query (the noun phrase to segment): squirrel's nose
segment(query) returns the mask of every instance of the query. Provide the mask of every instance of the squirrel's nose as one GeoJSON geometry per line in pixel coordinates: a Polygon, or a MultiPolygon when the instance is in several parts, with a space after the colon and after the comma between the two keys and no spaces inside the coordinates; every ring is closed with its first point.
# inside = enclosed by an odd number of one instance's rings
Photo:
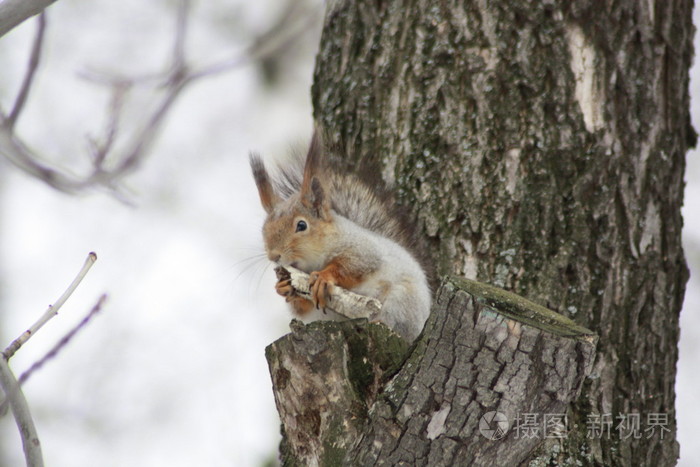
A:
{"type": "Polygon", "coordinates": [[[279,253],[271,252],[270,252],[268,256],[268,257],[272,262],[277,263],[279,262],[281,256],[279,253]]]}

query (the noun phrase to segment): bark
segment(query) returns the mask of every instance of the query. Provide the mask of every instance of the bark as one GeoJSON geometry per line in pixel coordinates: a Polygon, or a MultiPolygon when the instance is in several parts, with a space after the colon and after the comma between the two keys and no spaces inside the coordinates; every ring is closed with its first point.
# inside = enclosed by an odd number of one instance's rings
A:
{"type": "Polygon", "coordinates": [[[361,320],[292,325],[293,332],[269,346],[266,352],[271,371],[276,402],[284,426],[283,457],[284,465],[485,465],[514,465],[520,462],[540,444],[538,437],[525,436],[522,429],[509,429],[521,413],[545,413],[559,422],[549,427],[549,439],[560,439],[566,429],[567,406],[577,397],[593,363],[596,338],[592,332],[559,315],[514,295],[475,282],[453,279],[444,283],[437,295],[435,309],[421,337],[404,364],[406,342],[384,326],[361,320]],[[488,412],[498,413],[506,420],[503,435],[493,432],[498,426],[488,412]]]}
{"type": "MultiPolygon", "coordinates": [[[[460,2],[419,0],[390,2],[362,0],[329,3],[312,89],[315,119],[347,153],[352,165],[373,168],[395,192],[398,202],[411,207],[441,274],[453,274],[500,286],[574,319],[600,336],[591,375],[585,379],[581,393],[568,407],[568,435],[556,446],[541,438],[538,450],[517,462],[565,460],[582,465],[674,465],[678,456],[674,394],[679,312],[688,275],[681,244],[684,155],[696,136],[689,122],[688,72],[692,56],[692,1],[657,2],[573,0],[569,2],[495,1],[460,2]],[[590,436],[590,421],[635,414],[641,416],[641,437],[617,435],[590,436]],[[650,432],[652,416],[662,416],[664,432],[650,432]]],[[[420,442],[396,448],[421,464],[438,440],[460,451],[468,442],[445,432],[432,439],[410,427],[460,399],[446,389],[444,377],[462,356],[456,341],[438,334],[433,360],[434,386],[403,387],[421,394],[421,417],[399,420],[397,427],[420,442]]],[[[496,386],[481,385],[493,398],[477,410],[469,407],[467,421],[499,406],[496,386]]],[[[363,433],[375,432],[382,421],[369,417],[363,433]]],[[[463,391],[475,390],[470,380],[465,382],[463,391]]],[[[417,366],[401,370],[415,375],[417,366]]],[[[413,354],[428,351],[419,345],[413,354]]]]}

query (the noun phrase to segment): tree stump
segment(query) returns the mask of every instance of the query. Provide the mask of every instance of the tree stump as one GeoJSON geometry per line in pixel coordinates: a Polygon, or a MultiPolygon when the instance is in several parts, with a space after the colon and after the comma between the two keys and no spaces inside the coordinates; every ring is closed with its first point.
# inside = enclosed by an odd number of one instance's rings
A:
{"type": "Polygon", "coordinates": [[[593,365],[597,336],[567,318],[517,296],[494,287],[453,277],[444,281],[436,295],[433,312],[416,344],[409,346],[384,325],[357,320],[339,322],[323,321],[304,325],[294,320],[291,332],[266,348],[277,406],[282,422],[281,460],[287,465],[517,465],[539,456],[549,459],[556,455],[558,444],[566,442],[571,425],[582,421],[569,419],[568,407],[577,398],[593,365]]]}

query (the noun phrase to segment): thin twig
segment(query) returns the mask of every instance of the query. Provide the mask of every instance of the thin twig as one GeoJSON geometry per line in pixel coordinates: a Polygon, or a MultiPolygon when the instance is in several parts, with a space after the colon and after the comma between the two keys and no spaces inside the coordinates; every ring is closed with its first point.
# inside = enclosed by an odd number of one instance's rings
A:
{"type": "MultiPolygon", "coordinates": [[[[29,369],[23,372],[18,380],[20,386],[24,384],[35,372],[39,370],[50,360],[56,357],[61,350],[71,341],[80,330],[84,328],[97,313],[101,311],[102,307],[107,299],[107,295],[103,294],[83,319],[54,345],[43,357],[32,364],[29,369]]],[[[5,415],[8,407],[8,401],[7,397],[0,402],[0,416],[5,415]]]]}
{"type": "Polygon", "coordinates": [[[97,170],[101,170],[107,156],[112,149],[120,127],[121,118],[126,94],[131,86],[129,82],[120,82],[113,85],[112,94],[109,105],[108,120],[102,140],[92,139],[89,140],[90,150],[93,160],[93,167],[97,170]]]}
{"type": "MultiPolygon", "coordinates": [[[[100,166],[88,180],[88,183],[107,184],[117,176],[121,177],[135,170],[155,138],[169,110],[184,89],[192,80],[187,71],[185,52],[189,15],[191,4],[191,0],[181,0],[178,5],[172,55],[168,75],[165,81],[165,93],[143,127],[138,130],[129,149],[119,158],[119,163],[110,171],[104,171],[100,166]]],[[[111,120],[115,120],[119,118],[115,113],[121,111],[116,106],[113,110],[111,120]]],[[[112,86],[124,86],[126,82],[131,85],[136,84],[125,81],[117,81],[112,86]]],[[[104,160],[106,153],[100,158],[104,160]]]]}
{"type": "Polygon", "coordinates": [[[92,308],[82,320],[64,336],[40,359],[31,365],[31,367],[20,375],[18,381],[20,385],[24,384],[34,372],[42,368],[44,364],[55,357],[75,336],[80,330],[84,328],[95,315],[100,312],[107,298],[107,294],[103,294],[92,308]]]}
{"type": "Polygon", "coordinates": [[[45,34],[46,24],[46,14],[43,10],[37,17],[38,26],[33,43],[27,70],[24,76],[22,84],[12,109],[5,123],[10,128],[14,127],[19,116],[24,107],[38,67],[41,56],[45,34]]]}
{"type": "Polygon", "coordinates": [[[139,167],[144,155],[154,140],[169,110],[190,80],[185,80],[169,87],[159,103],[145,124],[138,130],[131,144],[121,157],[113,169],[105,170],[100,167],[91,175],[80,184],[84,187],[95,185],[112,186],[116,180],[134,171],[139,167]]]}
{"type": "Polygon", "coordinates": [[[184,73],[186,69],[186,60],[185,51],[189,22],[189,15],[191,8],[191,0],[181,0],[178,5],[176,19],[176,24],[175,39],[173,43],[173,52],[172,59],[173,73],[177,74],[182,72],[184,73]]]}
{"type": "Polygon", "coordinates": [[[187,36],[190,10],[191,4],[190,0],[181,0],[178,5],[172,55],[168,76],[165,82],[165,94],[150,117],[134,139],[130,149],[121,157],[121,161],[112,172],[123,175],[135,169],[155,138],[156,134],[169,110],[191,79],[188,75],[185,54],[185,47],[187,36]]]}
{"type": "Polygon", "coordinates": [[[76,277],[66,290],[53,305],[50,305],[43,315],[26,331],[16,339],[7,347],[3,353],[4,359],[9,360],[21,346],[45,324],[58,313],[58,311],[74,291],[88,272],[98,257],[94,252],[90,252],[87,257],[81,269],[76,277]]]}
{"type": "Polygon", "coordinates": [[[238,55],[232,58],[198,68],[190,73],[191,79],[198,79],[219,74],[257,60],[261,60],[273,55],[294,41],[318,19],[318,14],[308,14],[297,21],[296,16],[302,16],[306,11],[297,12],[297,2],[291,1],[278,21],[248,46],[238,55]]]}
{"type": "Polygon", "coordinates": [[[0,125],[0,155],[4,156],[8,161],[26,173],[44,182],[55,189],[68,193],[73,193],[82,189],[81,182],[70,176],[60,171],[46,165],[41,162],[41,157],[36,154],[29,148],[18,138],[14,134],[10,128],[4,125],[0,125]]]}
{"type": "MultiPolygon", "coordinates": [[[[190,66],[186,58],[186,46],[191,6],[191,0],[180,0],[177,12],[171,59],[165,74],[129,78],[104,75],[90,72],[88,78],[93,81],[124,89],[137,85],[158,85],[164,89],[164,93],[151,112],[145,119],[145,123],[133,131],[136,136],[121,154],[110,154],[114,149],[119,130],[117,124],[120,120],[122,110],[121,105],[111,105],[104,138],[92,141],[90,147],[93,165],[92,173],[84,177],[78,178],[46,165],[40,161],[47,159],[37,154],[15,134],[0,110],[0,155],[6,158],[17,167],[60,191],[67,193],[76,193],[95,186],[109,188],[118,194],[117,181],[138,168],[147,155],[165,118],[186,87],[199,79],[225,72],[254,60],[260,60],[276,53],[305,31],[310,23],[317,19],[317,15],[310,14],[306,16],[295,0],[290,0],[289,6],[276,22],[237,57],[195,69],[190,66]],[[107,169],[104,164],[107,159],[115,163],[107,169]]],[[[119,97],[119,90],[112,90],[115,99],[119,97]]]]}
{"type": "Polygon", "coordinates": [[[40,467],[44,465],[40,441],[36,429],[28,404],[20,387],[5,358],[0,358],[0,384],[5,394],[13,413],[21,437],[27,466],[36,467],[40,467]]]}

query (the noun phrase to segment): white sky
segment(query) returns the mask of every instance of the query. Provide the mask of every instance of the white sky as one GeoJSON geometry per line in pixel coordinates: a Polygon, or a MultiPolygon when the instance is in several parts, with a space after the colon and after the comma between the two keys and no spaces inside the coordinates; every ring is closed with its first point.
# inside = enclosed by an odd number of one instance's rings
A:
{"type": "MultiPolygon", "coordinates": [[[[82,318],[103,291],[111,296],[103,311],[60,355],[27,383],[24,390],[34,412],[46,460],[53,466],[66,467],[121,466],[255,465],[276,456],[279,428],[263,348],[286,332],[289,316],[282,301],[271,291],[274,277],[266,261],[255,257],[263,252],[259,230],[264,216],[246,162],[251,148],[271,157],[286,152],[289,144],[306,141],[311,131],[310,85],[317,31],[295,49],[297,66],[286,75],[282,86],[271,94],[251,66],[194,85],[177,104],[146,165],[126,183],[136,207],[128,207],[103,192],[77,197],[64,196],[4,165],[0,171],[0,291],[3,318],[0,342],[9,342],[39,316],[64,290],[90,250],[100,257],[90,274],[61,312],[11,362],[19,374],[82,318]]],[[[50,8],[47,49],[31,104],[20,122],[21,133],[52,160],[79,171],[85,169],[85,135],[98,133],[107,100],[101,89],[77,78],[77,72],[90,67],[136,73],[159,70],[167,53],[173,18],[162,11],[166,1],[61,0],[50,8]]],[[[229,9],[197,2],[191,48],[197,63],[209,62],[241,48],[249,34],[263,29],[279,2],[228,0],[229,9]]],[[[700,358],[699,281],[692,275],[683,312],[677,389],[682,466],[700,465],[700,447],[692,434],[700,432],[698,362],[700,358]]],[[[0,41],[0,99],[6,109],[24,68],[34,25],[28,22],[0,41]]],[[[688,155],[685,234],[691,271],[700,269],[700,202],[700,165],[696,151],[688,155]]],[[[22,453],[12,418],[0,419],[0,442],[9,456],[6,465],[21,465],[22,453]]],[[[700,103],[693,99],[693,122],[700,127],[700,103]]],[[[693,95],[700,95],[700,83],[693,81],[693,95]]]]}

